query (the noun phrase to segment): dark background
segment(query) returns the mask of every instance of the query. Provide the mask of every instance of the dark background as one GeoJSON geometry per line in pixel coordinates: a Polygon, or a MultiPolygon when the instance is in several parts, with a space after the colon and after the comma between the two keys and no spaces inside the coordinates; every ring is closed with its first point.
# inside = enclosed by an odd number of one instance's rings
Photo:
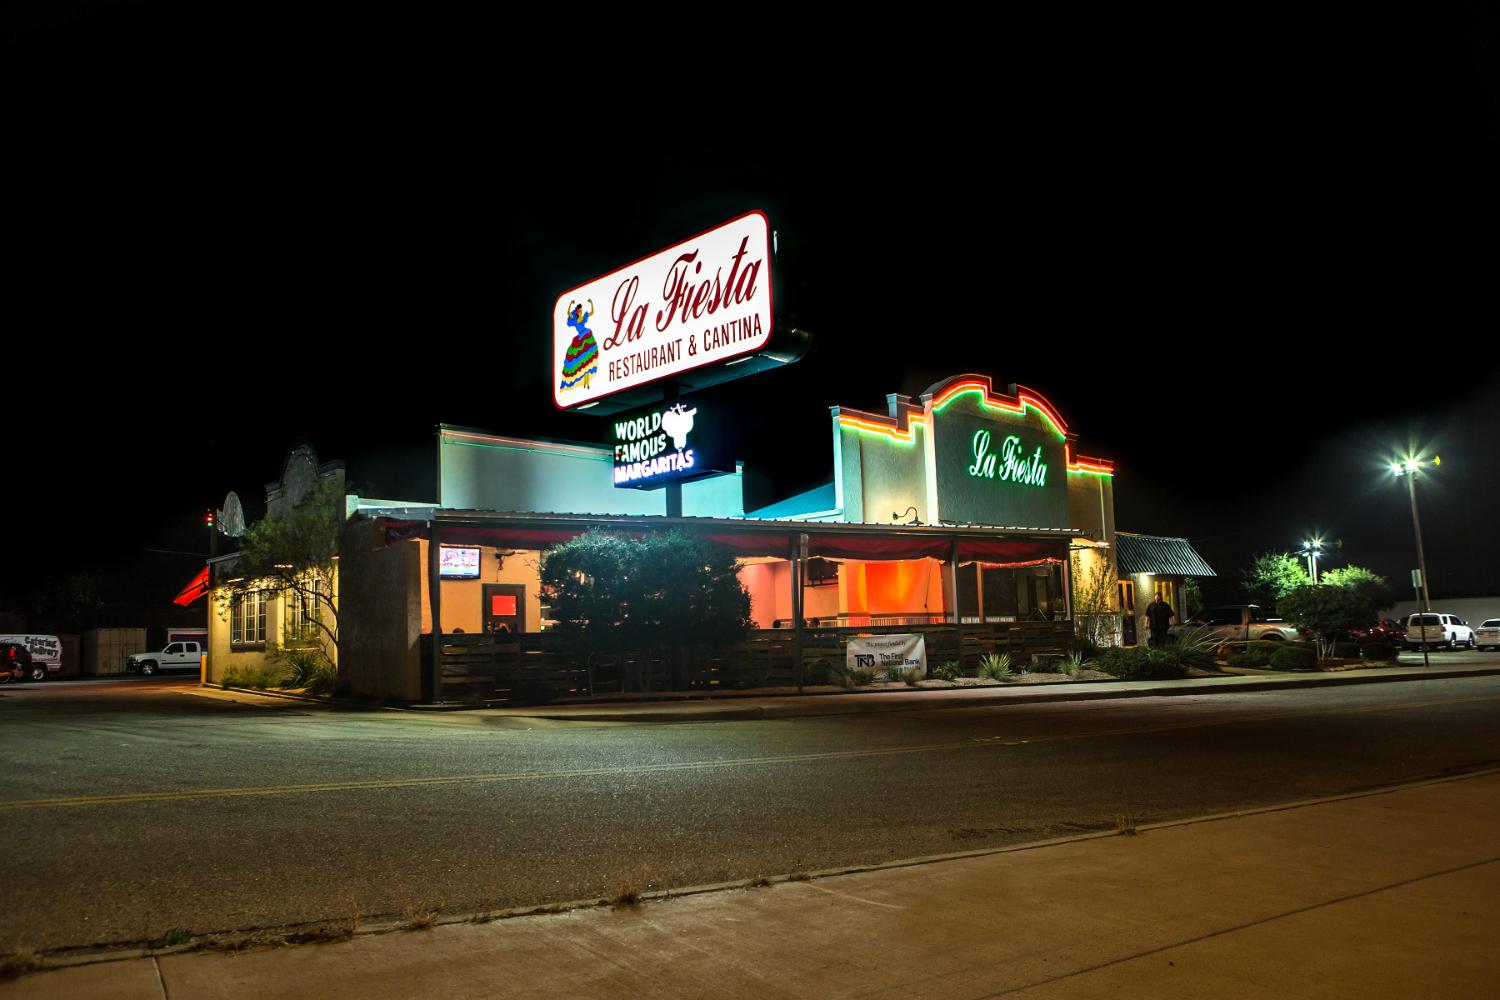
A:
{"type": "Polygon", "coordinates": [[[968,370],[1034,386],[1058,405],[1086,452],[1114,458],[1119,527],[1189,537],[1222,576],[1205,589],[1224,599],[1255,552],[1291,548],[1313,530],[1342,546],[1332,561],[1373,566],[1404,590],[1414,555],[1408,502],[1385,463],[1410,447],[1444,457],[1419,490],[1435,597],[1500,594],[1496,245],[1500,134],[1495,12],[1479,4],[1344,16],[1163,14],[1153,23],[1069,12],[1054,23],[905,25],[890,35],[770,19],[630,37],[603,23],[557,25],[416,20],[415,9],[225,11],[144,3],[24,4],[6,28],[6,73],[19,110],[12,123],[8,294],[4,609],[28,612],[71,573],[95,572],[109,602],[165,602],[201,566],[203,510],[235,488],[254,515],[287,450],[301,439],[348,466],[363,495],[431,498],[434,424],[446,421],[514,434],[600,440],[601,419],[556,412],[550,400],[550,307],[558,291],[756,206],[781,234],[778,308],[818,338],[800,364],[711,390],[740,413],[734,444],[749,468],[747,506],[759,506],[829,478],[828,405],[881,409],[886,392],[916,393],[944,376],[968,370]]]}

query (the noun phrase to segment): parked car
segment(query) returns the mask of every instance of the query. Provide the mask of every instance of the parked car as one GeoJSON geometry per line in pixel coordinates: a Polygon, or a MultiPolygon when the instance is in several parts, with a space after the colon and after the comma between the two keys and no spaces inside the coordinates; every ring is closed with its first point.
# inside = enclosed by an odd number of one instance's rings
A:
{"type": "Polygon", "coordinates": [[[202,647],[198,641],[169,642],[162,651],[133,654],[126,658],[125,667],[131,672],[148,676],[161,672],[190,669],[199,670],[202,647]]]}
{"type": "Polygon", "coordinates": [[[1474,632],[1474,639],[1479,648],[1485,648],[1500,649],[1500,618],[1494,618],[1484,621],[1474,632]]]}
{"type": "Polygon", "coordinates": [[[1206,608],[1186,623],[1172,626],[1169,633],[1179,638],[1186,634],[1227,644],[1241,644],[1251,641],[1292,641],[1301,638],[1299,630],[1285,620],[1265,612],[1258,605],[1231,605],[1206,608]]]}
{"type": "Polygon", "coordinates": [[[42,681],[47,680],[47,666],[44,661],[34,660],[25,643],[12,640],[0,640],[0,683],[7,683],[13,680],[18,682],[27,680],[42,681]]]}
{"type": "Polygon", "coordinates": [[[1404,621],[1397,619],[1378,619],[1375,624],[1367,628],[1355,628],[1351,630],[1351,635],[1354,640],[1360,642],[1386,642],[1399,647],[1405,642],[1406,629],[1404,621]]]}
{"type": "Polygon", "coordinates": [[[1409,650],[1425,646],[1450,650],[1458,648],[1475,649],[1476,641],[1474,630],[1463,620],[1454,615],[1442,613],[1419,613],[1408,616],[1405,647],[1409,650]]]}

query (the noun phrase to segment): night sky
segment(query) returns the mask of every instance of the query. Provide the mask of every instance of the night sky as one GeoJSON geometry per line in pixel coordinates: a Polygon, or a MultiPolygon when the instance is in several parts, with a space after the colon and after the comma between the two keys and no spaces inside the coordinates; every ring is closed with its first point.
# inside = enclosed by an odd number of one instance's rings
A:
{"type": "Polygon", "coordinates": [[[817,340],[802,363],[708,391],[739,414],[734,432],[752,508],[830,478],[829,404],[882,410],[886,392],[916,393],[944,376],[971,370],[1036,387],[1059,407],[1087,452],[1115,459],[1117,523],[1124,530],[1188,536],[1222,576],[1209,595],[1234,600],[1237,572],[1258,551],[1293,548],[1311,530],[1343,546],[1332,562],[1369,565],[1402,585],[1415,557],[1407,498],[1385,466],[1398,449],[1442,454],[1442,469],[1419,487],[1435,598],[1500,593],[1497,249],[1500,89],[1493,58],[1497,15],[1476,3],[1410,20],[994,27],[978,53],[949,38],[758,38],[742,59],[643,69],[621,56],[618,78],[559,57],[522,65],[516,26],[307,24],[203,22],[165,4],[50,5],[7,36],[7,61],[32,99],[13,126],[8,326],[7,513],[2,609],[25,611],[48,579],[86,570],[143,601],[169,600],[207,550],[201,512],[233,488],[255,509],[289,447],[307,439],[325,459],[344,458],[362,494],[430,499],[437,422],[517,434],[599,441],[603,419],[556,412],[550,399],[550,307],[559,291],[754,207],[767,211],[783,247],[777,298],[817,340]]]}

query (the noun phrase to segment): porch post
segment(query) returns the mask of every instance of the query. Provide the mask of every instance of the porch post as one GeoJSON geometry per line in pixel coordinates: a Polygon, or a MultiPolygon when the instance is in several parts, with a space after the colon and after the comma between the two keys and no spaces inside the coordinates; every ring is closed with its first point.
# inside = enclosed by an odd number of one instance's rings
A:
{"type": "Polygon", "coordinates": [[[791,575],[793,630],[793,656],[799,694],[804,686],[803,634],[804,602],[802,572],[802,550],[808,536],[799,533],[792,536],[791,543],[791,575]]]}
{"type": "Polygon", "coordinates": [[[959,549],[958,539],[955,535],[950,541],[949,559],[951,568],[949,592],[949,603],[952,610],[952,622],[954,626],[955,648],[955,659],[962,670],[963,662],[963,636],[958,597],[959,549]]]}
{"type": "Polygon", "coordinates": [[[442,685],[443,672],[442,665],[441,591],[440,562],[438,523],[435,516],[429,523],[428,582],[431,622],[429,675],[433,702],[441,701],[443,696],[442,685]]]}

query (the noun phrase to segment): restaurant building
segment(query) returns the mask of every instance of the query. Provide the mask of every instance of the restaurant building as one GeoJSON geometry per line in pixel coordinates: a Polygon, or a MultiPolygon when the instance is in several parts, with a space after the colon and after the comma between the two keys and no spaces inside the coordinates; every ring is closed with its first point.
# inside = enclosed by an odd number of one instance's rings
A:
{"type": "Polygon", "coordinates": [[[714,413],[712,400],[672,401],[613,422],[614,446],[523,439],[448,425],[438,428],[436,504],[407,504],[351,498],[340,554],[341,671],[354,694],[411,702],[451,700],[462,691],[474,696],[476,673],[492,679],[544,649],[551,620],[539,573],[547,549],[594,528],[633,535],[674,528],[698,533],[737,556],[758,641],[792,648],[799,664],[808,637],[832,643],[862,631],[918,631],[951,644],[957,657],[978,649],[1066,651],[1076,613],[1107,617],[1112,638],[1134,641],[1134,620],[1154,593],[1177,595],[1182,576],[1213,574],[1185,540],[1119,534],[1114,525],[1114,464],[1080,450],[1078,437],[1049,399],[1023,386],[996,387],[986,375],[965,374],[942,380],[917,396],[889,395],[883,414],[834,405],[829,413],[832,471],[829,483],[758,509],[745,510],[742,466],[720,454],[714,432],[730,415],[714,413]],[[626,488],[700,469],[706,476],[681,483],[680,509],[669,512],[667,490],[626,488]]]}

